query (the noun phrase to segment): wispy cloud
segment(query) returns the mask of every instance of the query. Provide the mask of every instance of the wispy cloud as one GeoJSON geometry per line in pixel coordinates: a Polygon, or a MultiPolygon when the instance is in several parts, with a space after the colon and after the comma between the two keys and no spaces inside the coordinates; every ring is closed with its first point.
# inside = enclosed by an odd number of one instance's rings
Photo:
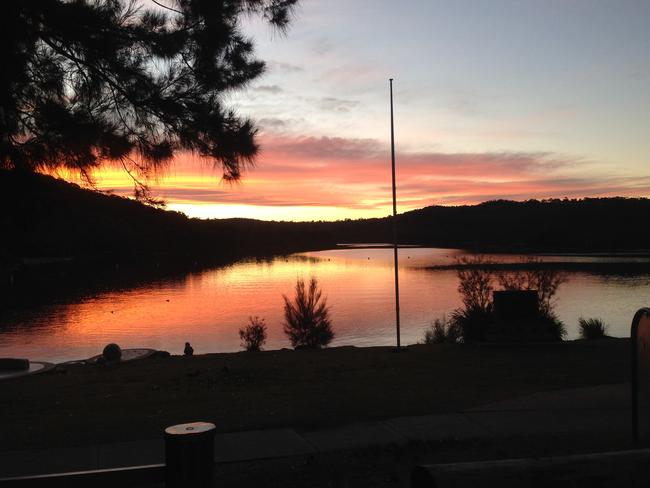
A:
{"type": "Polygon", "coordinates": [[[301,65],[292,63],[276,61],[267,61],[267,66],[270,71],[275,71],[283,73],[297,73],[305,71],[305,68],[301,65]]]}
{"type": "Polygon", "coordinates": [[[344,113],[348,112],[358,106],[359,106],[360,102],[356,100],[352,100],[344,99],[333,97],[324,97],[319,100],[318,106],[323,110],[335,112],[344,113]]]}
{"type": "Polygon", "coordinates": [[[278,94],[283,92],[284,91],[280,86],[276,85],[258,85],[260,86],[253,87],[253,90],[257,92],[267,93],[272,94],[278,94]]]}
{"type": "Polygon", "coordinates": [[[262,130],[273,130],[277,132],[283,130],[288,126],[288,121],[284,119],[268,117],[269,118],[263,118],[256,121],[262,130]]]}

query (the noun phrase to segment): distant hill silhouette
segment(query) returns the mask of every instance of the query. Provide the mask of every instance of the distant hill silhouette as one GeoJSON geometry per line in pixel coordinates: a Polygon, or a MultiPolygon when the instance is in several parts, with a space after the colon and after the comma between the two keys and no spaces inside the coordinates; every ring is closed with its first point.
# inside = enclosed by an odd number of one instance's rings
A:
{"type": "Polygon", "coordinates": [[[405,213],[400,217],[399,224],[401,240],[430,245],[504,251],[567,252],[596,252],[643,251],[650,249],[650,229],[646,223],[650,213],[650,200],[645,198],[632,198],[615,197],[603,198],[532,200],[521,202],[501,200],[487,202],[472,206],[447,207],[433,206],[405,213]]]}
{"type": "Polygon", "coordinates": [[[0,171],[0,203],[3,207],[0,222],[4,237],[0,245],[0,254],[8,258],[50,257],[139,262],[171,259],[181,261],[207,260],[221,262],[249,255],[264,255],[301,250],[333,244],[309,229],[315,225],[238,219],[210,220],[191,219],[180,213],[153,208],[132,200],[85,189],[58,179],[43,175],[0,171]]]}
{"type": "MultiPolygon", "coordinates": [[[[128,199],[92,191],[48,176],[0,171],[0,202],[3,206],[0,221],[3,237],[0,246],[0,257],[5,263],[24,258],[53,257],[121,263],[168,262],[211,264],[228,261],[246,256],[258,256],[331,247],[340,242],[389,242],[392,236],[389,218],[302,223],[261,221],[248,219],[199,220],[189,218],[182,214],[153,208],[128,199]]],[[[477,205],[452,207],[433,206],[404,213],[398,217],[400,243],[496,251],[575,252],[608,252],[650,250],[650,229],[646,223],[650,212],[650,200],[630,198],[591,198],[579,200],[492,201],[477,205]]]]}

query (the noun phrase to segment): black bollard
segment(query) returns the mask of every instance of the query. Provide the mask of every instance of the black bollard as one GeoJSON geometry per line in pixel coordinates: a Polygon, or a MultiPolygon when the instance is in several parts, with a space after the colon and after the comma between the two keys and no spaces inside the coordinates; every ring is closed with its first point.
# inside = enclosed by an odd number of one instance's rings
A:
{"type": "Polygon", "coordinates": [[[211,488],[213,484],[214,458],[214,443],[216,428],[214,424],[203,422],[190,423],[172,426],[165,429],[165,457],[166,461],[165,478],[167,488],[182,488],[186,487],[201,488],[211,488]]]}

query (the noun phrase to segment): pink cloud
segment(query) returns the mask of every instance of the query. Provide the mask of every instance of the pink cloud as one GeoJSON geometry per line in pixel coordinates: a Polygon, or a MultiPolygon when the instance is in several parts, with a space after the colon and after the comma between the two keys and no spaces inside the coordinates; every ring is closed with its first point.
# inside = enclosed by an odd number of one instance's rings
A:
{"type": "MultiPolygon", "coordinates": [[[[218,173],[201,169],[200,163],[189,157],[178,159],[172,173],[153,186],[154,192],[171,203],[198,204],[246,205],[278,208],[283,207],[324,207],[366,211],[368,216],[389,214],[390,200],[390,154],[387,144],[375,140],[337,137],[291,137],[266,134],[261,137],[263,151],[256,167],[246,173],[241,184],[231,186],[219,183],[218,173]]],[[[594,196],[650,196],[650,176],[632,179],[614,175],[591,175],[586,172],[584,161],[546,152],[452,153],[426,152],[412,152],[401,150],[397,156],[398,202],[400,211],[436,204],[462,204],[502,198],[521,200],[531,198],[594,196]],[[587,176],[570,176],[581,173],[587,176]]],[[[111,187],[118,193],[129,193],[129,184],[111,187]]]]}

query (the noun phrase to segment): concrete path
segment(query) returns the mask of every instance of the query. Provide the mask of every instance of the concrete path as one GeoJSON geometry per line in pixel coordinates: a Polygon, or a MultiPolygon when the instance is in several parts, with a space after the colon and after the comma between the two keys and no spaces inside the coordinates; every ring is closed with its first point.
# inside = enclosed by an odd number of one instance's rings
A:
{"type": "Polygon", "coordinates": [[[465,416],[489,431],[492,437],[503,437],[533,435],[570,436],[579,436],[594,435],[614,437],[622,439],[631,438],[632,431],[631,422],[631,393],[629,384],[615,384],[539,393],[504,401],[494,403],[465,411],[465,416]]]}
{"type": "MultiPolygon", "coordinates": [[[[411,442],[443,442],[451,440],[482,440],[494,442],[500,439],[523,437],[574,438],[578,437],[599,438],[605,436],[618,440],[630,437],[631,428],[629,384],[618,384],[540,393],[484,406],[456,413],[395,418],[376,422],[355,423],[330,429],[297,432],[293,429],[277,429],[217,434],[215,443],[215,462],[223,463],[279,458],[382,446],[404,446],[411,442]]],[[[6,452],[0,454],[0,477],[98,469],[164,463],[164,446],[162,438],[156,440],[127,442],[75,448],[6,452]]]]}

